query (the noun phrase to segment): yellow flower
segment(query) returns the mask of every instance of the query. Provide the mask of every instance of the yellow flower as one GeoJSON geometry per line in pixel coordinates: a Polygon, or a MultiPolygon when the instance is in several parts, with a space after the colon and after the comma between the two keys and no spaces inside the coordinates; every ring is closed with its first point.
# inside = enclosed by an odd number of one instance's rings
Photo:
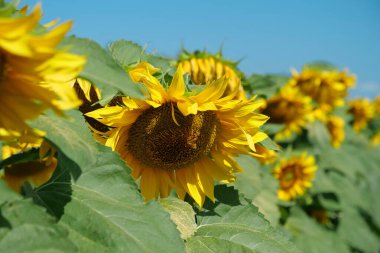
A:
{"type": "Polygon", "coordinates": [[[278,158],[278,154],[276,151],[267,149],[261,145],[255,145],[257,154],[256,158],[260,163],[265,164],[270,164],[274,163],[277,159],[278,158]]]}
{"type": "Polygon", "coordinates": [[[339,148],[344,140],[345,136],[344,128],[345,124],[344,120],[341,117],[337,116],[331,115],[329,116],[328,117],[327,123],[326,125],[331,137],[331,143],[334,148],[339,148]]]}
{"type": "Polygon", "coordinates": [[[373,105],[368,99],[358,98],[359,99],[355,99],[350,102],[349,103],[349,111],[353,116],[353,129],[357,132],[361,131],[363,129],[367,126],[368,121],[372,119],[374,116],[374,110],[373,105]]]}
{"type": "Polygon", "coordinates": [[[378,97],[374,99],[373,104],[375,111],[376,115],[379,116],[380,116],[380,96],[378,96],[378,97]]]}
{"type": "Polygon", "coordinates": [[[295,70],[292,71],[292,77],[288,83],[293,86],[299,87],[302,92],[312,98],[321,105],[328,106],[332,108],[338,106],[342,106],[344,103],[344,99],[347,95],[348,89],[354,86],[356,78],[352,75],[345,71],[329,71],[319,70],[311,68],[305,68],[300,74],[295,70]]]}
{"type": "Polygon", "coordinates": [[[18,192],[20,192],[23,184],[27,181],[31,183],[36,187],[38,187],[48,181],[52,175],[58,163],[56,158],[54,157],[55,151],[49,144],[41,139],[39,139],[35,142],[29,142],[23,143],[21,142],[13,143],[10,145],[3,146],[1,155],[2,159],[6,159],[10,157],[15,154],[21,153],[29,150],[32,148],[39,148],[39,159],[9,165],[4,168],[3,173],[0,177],[3,180],[7,183],[9,187],[18,192]]]}
{"type": "Polygon", "coordinates": [[[210,82],[221,78],[225,76],[228,78],[228,85],[225,91],[225,95],[234,94],[233,98],[236,99],[246,100],[247,99],[243,88],[241,84],[240,74],[237,70],[232,67],[233,63],[222,60],[220,55],[215,56],[202,53],[198,54],[196,53],[191,55],[186,55],[185,59],[180,60],[179,64],[185,72],[189,74],[192,80],[195,84],[206,84],[210,82]]]}
{"type": "Polygon", "coordinates": [[[142,195],[148,200],[159,197],[167,197],[173,187],[182,200],[187,192],[198,205],[202,206],[206,196],[214,201],[214,180],[225,182],[231,182],[235,180],[233,173],[242,171],[233,157],[239,154],[255,155],[255,144],[266,139],[267,135],[258,129],[269,117],[253,112],[262,105],[253,99],[243,102],[239,100],[232,100],[230,96],[222,97],[227,85],[226,79],[219,79],[206,85],[198,94],[186,94],[182,70],[180,65],[168,89],[165,89],[153,75],[158,69],[146,63],[140,63],[136,68],[130,71],[130,75],[133,81],[143,84],[148,92],[145,100],[123,97],[123,106],[110,106],[88,113],[87,116],[92,117],[112,128],[107,136],[106,145],[117,151],[132,169],[132,174],[135,179],[141,178],[140,185],[142,195]]]}
{"type": "Polygon", "coordinates": [[[371,137],[371,143],[372,145],[376,145],[380,144],[380,131],[379,131],[371,137]]]}
{"type": "Polygon", "coordinates": [[[314,178],[317,167],[315,164],[315,158],[312,156],[304,153],[299,156],[294,156],[288,160],[283,158],[278,165],[274,168],[273,173],[275,177],[279,180],[280,187],[278,190],[278,199],[285,201],[289,201],[294,199],[305,194],[306,189],[312,187],[312,181],[314,178]]]}
{"type": "Polygon", "coordinates": [[[282,140],[290,137],[294,133],[299,134],[304,126],[309,122],[314,119],[313,114],[313,110],[310,98],[302,95],[302,93],[296,88],[289,86],[284,86],[279,93],[268,100],[267,99],[265,107],[263,110],[263,114],[270,116],[269,122],[276,124],[284,124],[284,128],[275,135],[275,140],[282,140]]]}
{"type": "Polygon", "coordinates": [[[43,133],[32,129],[27,125],[26,120],[35,118],[48,108],[53,109],[57,114],[62,114],[62,110],[78,106],[80,103],[75,94],[74,90],[63,83],[76,77],[82,68],[85,62],[83,57],[71,54],[65,51],[56,49],[57,45],[71,27],[71,22],[65,23],[50,30],[40,33],[34,32],[42,15],[40,5],[38,5],[29,16],[5,17],[0,17],[0,100],[2,104],[0,108],[0,140],[10,140],[26,134],[37,136],[43,133]]]}
{"type": "Polygon", "coordinates": [[[77,78],[69,83],[74,88],[76,93],[78,97],[82,102],[82,103],[79,107],[80,112],[84,113],[84,117],[96,140],[104,144],[105,139],[100,136],[103,135],[110,129],[107,126],[92,118],[85,115],[87,113],[104,107],[98,103],[101,98],[101,94],[98,88],[86,80],[81,78],[77,78]]]}

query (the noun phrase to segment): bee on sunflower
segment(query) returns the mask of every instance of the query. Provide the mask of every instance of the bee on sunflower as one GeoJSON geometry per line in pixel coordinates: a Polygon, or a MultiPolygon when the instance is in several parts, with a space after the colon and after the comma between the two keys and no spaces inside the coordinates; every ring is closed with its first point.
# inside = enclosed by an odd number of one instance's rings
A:
{"type": "Polygon", "coordinates": [[[317,169],[314,156],[310,155],[306,153],[302,153],[301,155],[291,157],[290,159],[282,158],[277,166],[273,170],[273,174],[278,180],[280,186],[278,190],[278,199],[285,201],[289,201],[304,195],[306,190],[312,186],[312,182],[315,176],[317,169]]]}
{"type": "Polygon", "coordinates": [[[206,52],[201,52],[197,51],[191,54],[184,50],[183,50],[179,57],[178,66],[181,66],[184,72],[190,75],[191,79],[194,83],[199,85],[203,85],[221,78],[225,76],[228,78],[228,84],[224,95],[234,94],[233,99],[247,100],[245,92],[241,83],[241,79],[244,74],[237,69],[237,63],[233,62],[223,59],[221,52],[214,55],[210,54],[206,52]]]}
{"type": "Polygon", "coordinates": [[[72,26],[71,22],[64,23],[51,29],[42,29],[38,24],[42,16],[41,6],[37,5],[29,15],[24,14],[26,9],[12,16],[0,17],[0,100],[2,104],[0,108],[0,140],[13,140],[26,135],[37,140],[43,133],[30,127],[25,121],[35,118],[47,109],[51,109],[61,116],[64,110],[77,107],[80,103],[73,89],[64,83],[76,77],[84,66],[85,61],[84,57],[68,53],[65,49],[61,50],[57,49],[58,44],[72,26]]]}
{"type": "Polygon", "coordinates": [[[226,183],[235,181],[234,173],[242,170],[233,157],[239,154],[256,155],[256,144],[269,137],[258,129],[268,120],[267,116],[255,112],[263,103],[252,98],[246,101],[232,99],[233,95],[223,96],[228,85],[228,79],[222,78],[208,83],[197,93],[186,91],[182,67],[178,67],[169,87],[165,88],[153,75],[160,70],[145,62],[139,64],[133,69],[129,73],[134,82],[142,84],[145,89],[146,99],[141,99],[122,97],[122,105],[110,106],[93,111],[86,114],[111,128],[106,137],[105,144],[118,152],[132,170],[132,175],[136,180],[140,179],[141,194],[148,200],[160,197],[167,197],[174,188],[179,198],[184,199],[186,193],[191,196],[198,205],[203,206],[206,196],[214,202],[214,180],[226,183]]]}

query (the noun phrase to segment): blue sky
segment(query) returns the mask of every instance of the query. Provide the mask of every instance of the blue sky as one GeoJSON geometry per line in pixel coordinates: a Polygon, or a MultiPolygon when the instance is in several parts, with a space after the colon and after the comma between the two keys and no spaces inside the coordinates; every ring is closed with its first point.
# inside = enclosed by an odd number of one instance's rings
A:
{"type": "MultiPolygon", "coordinates": [[[[341,68],[347,68],[358,76],[358,83],[351,96],[362,96],[373,97],[380,94],[380,0],[321,0],[317,1],[305,0],[267,0],[226,1],[218,0],[170,1],[134,1],[112,0],[107,1],[71,0],[60,1],[56,0],[42,0],[45,22],[57,18],[64,20],[74,19],[74,27],[72,34],[93,39],[103,45],[115,40],[122,39],[131,40],[147,46],[148,51],[154,52],[173,57],[177,55],[182,45],[188,50],[205,49],[216,53],[223,43],[224,57],[233,60],[243,59],[239,66],[245,73],[288,73],[291,66],[299,69],[306,63],[317,60],[329,61],[341,68]]],[[[39,1],[33,0],[21,1],[21,5],[28,4],[32,6],[39,1]]]]}

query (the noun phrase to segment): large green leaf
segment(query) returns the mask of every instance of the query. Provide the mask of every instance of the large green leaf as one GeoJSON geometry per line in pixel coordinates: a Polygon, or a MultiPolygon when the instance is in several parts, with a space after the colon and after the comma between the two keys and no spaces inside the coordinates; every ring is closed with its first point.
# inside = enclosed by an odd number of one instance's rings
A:
{"type": "Polygon", "coordinates": [[[130,65],[138,63],[144,53],[144,49],[139,45],[131,41],[122,40],[118,40],[113,42],[109,44],[108,49],[110,52],[112,56],[119,64],[125,68],[128,68],[130,65]]]}
{"type": "Polygon", "coordinates": [[[84,69],[79,76],[91,81],[94,84],[100,89],[103,98],[110,98],[118,92],[122,93],[129,96],[142,98],[143,96],[138,86],[132,82],[128,74],[114,59],[108,52],[95,42],[89,39],[79,38],[72,36],[64,39],[61,46],[70,46],[72,52],[78,54],[83,55],[87,57],[87,62],[84,69]]]}
{"type": "Polygon", "coordinates": [[[257,160],[252,157],[248,156],[241,156],[237,157],[238,163],[244,168],[243,172],[237,174],[237,180],[233,184],[235,188],[247,198],[253,200],[253,204],[258,207],[260,212],[264,214],[265,218],[270,221],[271,225],[276,226],[278,222],[280,215],[277,205],[277,201],[276,190],[278,187],[278,181],[272,176],[270,171],[269,166],[262,166],[257,160]]]}
{"type": "Polygon", "coordinates": [[[244,81],[244,85],[247,86],[253,95],[259,95],[263,96],[267,98],[271,97],[276,94],[279,89],[288,81],[289,77],[285,75],[277,75],[275,74],[265,75],[254,74],[248,78],[244,81]]]}
{"type": "Polygon", "coordinates": [[[35,205],[29,200],[24,200],[18,195],[13,192],[6,186],[4,182],[0,181],[0,190],[1,194],[0,201],[0,252],[18,252],[76,252],[76,247],[69,239],[67,230],[62,226],[56,223],[55,219],[47,214],[43,208],[35,205]]]}
{"type": "Polygon", "coordinates": [[[151,54],[148,54],[143,47],[131,41],[121,40],[113,42],[109,45],[108,49],[115,60],[122,66],[126,69],[130,68],[130,67],[139,62],[144,61],[148,62],[154,66],[161,69],[163,73],[169,72],[170,74],[174,74],[174,70],[172,68],[171,59],[165,58],[164,57],[151,54]]]}
{"type": "Polygon", "coordinates": [[[171,218],[173,222],[177,225],[177,229],[180,231],[182,239],[186,239],[193,235],[197,228],[195,221],[195,213],[191,205],[177,198],[170,197],[168,198],[164,198],[160,200],[160,203],[167,212],[169,212],[171,218]]]}
{"type": "Polygon", "coordinates": [[[59,224],[63,225],[69,232],[69,237],[82,252],[184,252],[184,244],[175,225],[170,219],[169,214],[155,201],[145,204],[134,181],[130,175],[130,171],[119,157],[108,148],[94,142],[79,112],[71,112],[70,116],[75,121],[69,124],[63,119],[52,115],[40,118],[37,123],[41,129],[47,132],[46,138],[57,147],[59,155],[59,162],[57,170],[49,182],[35,191],[34,196],[35,201],[47,207],[49,211],[60,218],[59,224]],[[72,183],[72,175],[78,179],[72,183]],[[55,132],[60,128],[64,128],[66,130],[55,132]]]}
{"type": "Polygon", "coordinates": [[[258,211],[257,207],[250,204],[243,206],[225,206],[226,212],[223,216],[206,216],[201,219],[195,236],[188,239],[186,243],[187,252],[293,252],[299,252],[297,248],[291,243],[283,233],[273,229],[258,211]]]}

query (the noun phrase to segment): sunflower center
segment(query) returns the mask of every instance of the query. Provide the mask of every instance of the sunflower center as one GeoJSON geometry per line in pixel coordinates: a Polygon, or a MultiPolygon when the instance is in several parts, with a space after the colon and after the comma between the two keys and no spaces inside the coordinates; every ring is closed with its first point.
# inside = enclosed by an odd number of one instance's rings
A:
{"type": "Polygon", "coordinates": [[[199,112],[195,115],[183,116],[176,105],[168,103],[156,108],[151,108],[142,113],[131,127],[129,131],[127,146],[128,150],[133,156],[136,159],[143,164],[158,169],[178,169],[183,168],[198,161],[201,157],[208,154],[214,143],[219,122],[214,111],[199,112]]]}
{"type": "Polygon", "coordinates": [[[290,165],[283,169],[283,172],[281,173],[280,180],[281,188],[284,189],[288,189],[292,187],[296,182],[296,181],[299,176],[298,174],[299,174],[301,169],[299,165],[293,164],[294,165],[290,165]]]}
{"type": "Polygon", "coordinates": [[[0,54],[0,85],[4,79],[5,75],[5,67],[6,61],[5,56],[0,54]]]}

